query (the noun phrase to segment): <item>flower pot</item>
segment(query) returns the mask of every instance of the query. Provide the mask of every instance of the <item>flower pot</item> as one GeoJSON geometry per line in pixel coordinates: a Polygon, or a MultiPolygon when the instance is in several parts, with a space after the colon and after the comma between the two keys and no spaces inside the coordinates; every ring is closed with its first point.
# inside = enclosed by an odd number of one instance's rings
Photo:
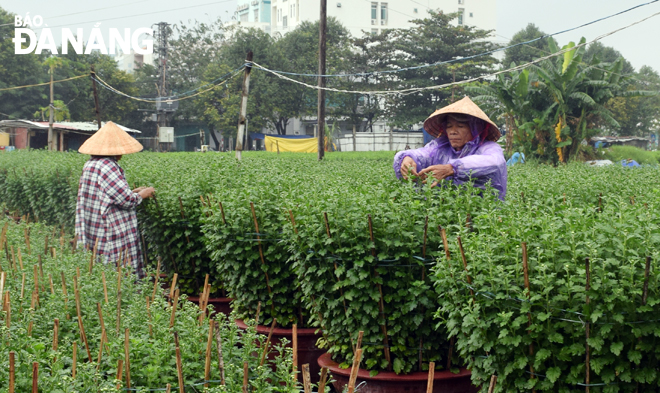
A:
{"type": "MultiPolygon", "coordinates": [[[[317,329],[313,328],[297,328],[298,355],[298,370],[301,370],[303,364],[309,364],[310,370],[310,375],[312,383],[317,383],[319,380],[320,367],[317,361],[318,357],[322,355],[325,351],[317,348],[316,345],[317,340],[323,335],[316,333],[317,329]]],[[[292,347],[292,329],[280,328],[273,329],[270,347],[279,344],[281,338],[286,338],[289,342],[286,347],[292,347]]],[[[257,333],[268,336],[270,330],[270,326],[257,325],[257,333]]],[[[247,325],[241,320],[236,319],[235,322],[240,329],[246,329],[247,325]]],[[[275,359],[275,353],[269,353],[269,360],[275,359]]],[[[302,374],[300,372],[297,377],[302,384],[302,374]]]]}
{"type": "MultiPolygon", "coordinates": [[[[356,385],[366,381],[366,385],[360,389],[360,393],[425,393],[427,388],[428,372],[415,372],[410,374],[398,375],[393,372],[380,372],[372,378],[367,370],[359,369],[356,385]]],[[[459,373],[455,374],[449,371],[435,371],[434,376],[433,393],[475,393],[479,389],[471,384],[471,372],[466,369],[461,369],[459,373]]],[[[339,364],[333,361],[329,353],[325,353],[318,358],[318,367],[327,367],[335,380],[333,384],[336,390],[341,392],[347,384],[348,385],[351,369],[345,369],[339,368],[339,364]]]]}
{"type": "MultiPolygon", "coordinates": [[[[232,311],[230,303],[233,299],[226,297],[222,297],[218,298],[208,298],[208,304],[214,306],[214,312],[211,314],[220,313],[224,314],[228,316],[232,311]]],[[[188,296],[188,300],[198,305],[199,305],[200,297],[188,296]]]]}

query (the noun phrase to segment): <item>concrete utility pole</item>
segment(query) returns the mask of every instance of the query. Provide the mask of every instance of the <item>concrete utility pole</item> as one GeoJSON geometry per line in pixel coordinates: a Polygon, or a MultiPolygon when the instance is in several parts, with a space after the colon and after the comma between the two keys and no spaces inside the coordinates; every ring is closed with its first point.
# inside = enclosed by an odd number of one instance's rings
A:
{"type": "Polygon", "coordinates": [[[356,149],[356,127],[357,126],[353,125],[353,150],[355,153],[356,149]]]}
{"type": "Polygon", "coordinates": [[[93,64],[91,66],[91,74],[93,89],[93,94],[95,102],[95,108],[97,121],[98,129],[102,128],[101,127],[100,109],[96,84],[95,76],[95,68],[93,64]]]}
{"type": "Polygon", "coordinates": [[[324,158],[325,136],[325,89],[325,77],[323,76],[326,72],[326,41],[327,19],[327,0],[320,0],[319,40],[319,70],[318,85],[320,88],[318,91],[318,109],[317,113],[318,121],[318,160],[320,161],[324,158]]]}
{"type": "MultiPolygon", "coordinates": [[[[158,69],[159,73],[158,86],[158,94],[161,98],[167,96],[167,82],[168,52],[168,44],[169,24],[165,22],[161,22],[157,24],[158,28],[157,38],[158,48],[157,55],[158,53],[158,69]]],[[[158,145],[160,148],[160,127],[167,127],[167,114],[163,108],[158,113],[158,145]]]]}
{"type": "Polygon", "coordinates": [[[251,69],[251,63],[253,59],[253,51],[248,51],[246,60],[250,65],[246,66],[245,71],[243,83],[242,96],[241,103],[241,107],[238,124],[238,129],[236,141],[236,158],[240,161],[242,157],[241,155],[243,148],[243,144],[246,127],[247,99],[248,101],[250,75],[251,69]]]}
{"type": "Polygon", "coordinates": [[[54,66],[50,66],[50,97],[49,114],[49,118],[48,143],[48,150],[56,150],[56,145],[57,141],[54,137],[53,125],[54,121],[54,85],[53,80],[54,70],[54,66]]]}

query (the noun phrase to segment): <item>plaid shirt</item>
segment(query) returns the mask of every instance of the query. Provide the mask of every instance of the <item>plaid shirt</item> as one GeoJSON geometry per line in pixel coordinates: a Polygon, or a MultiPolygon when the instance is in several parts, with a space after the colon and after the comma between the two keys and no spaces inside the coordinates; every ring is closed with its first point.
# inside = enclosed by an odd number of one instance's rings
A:
{"type": "Polygon", "coordinates": [[[104,263],[128,259],[136,273],[139,277],[143,277],[143,264],[139,237],[138,224],[135,207],[142,202],[141,195],[132,192],[125,178],[123,170],[113,158],[103,157],[96,158],[92,157],[85,165],[80,179],[77,199],[75,229],[78,239],[87,249],[91,250],[98,239],[98,254],[104,257],[104,263]]]}

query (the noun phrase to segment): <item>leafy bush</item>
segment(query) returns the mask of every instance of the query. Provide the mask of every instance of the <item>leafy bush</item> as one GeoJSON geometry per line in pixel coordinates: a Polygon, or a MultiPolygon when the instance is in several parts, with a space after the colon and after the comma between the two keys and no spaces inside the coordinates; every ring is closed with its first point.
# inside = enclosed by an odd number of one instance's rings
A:
{"type": "Polygon", "coordinates": [[[614,162],[617,163],[624,159],[631,159],[636,161],[641,164],[658,164],[660,160],[660,152],[656,151],[649,151],[638,148],[634,146],[615,146],[617,145],[601,150],[605,153],[602,159],[609,159],[614,162]]]}

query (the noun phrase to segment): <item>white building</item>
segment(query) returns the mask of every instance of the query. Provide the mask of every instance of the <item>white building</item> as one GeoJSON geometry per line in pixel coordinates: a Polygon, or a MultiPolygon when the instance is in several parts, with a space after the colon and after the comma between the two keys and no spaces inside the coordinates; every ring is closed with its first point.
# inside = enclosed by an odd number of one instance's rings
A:
{"type": "Polygon", "coordinates": [[[271,0],[238,0],[237,8],[232,21],[227,24],[230,25],[236,25],[247,28],[255,28],[260,29],[270,34],[271,32],[271,0]]]}
{"type": "MultiPolygon", "coordinates": [[[[379,33],[382,29],[403,28],[413,27],[409,20],[425,18],[428,10],[441,10],[446,13],[460,12],[456,24],[474,26],[486,30],[496,30],[496,0],[423,0],[419,1],[403,0],[388,0],[382,1],[360,0],[327,0],[327,17],[335,17],[356,37],[362,36],[363,32],[370,33],[379,33]]],[[[271,10],[270,14],[271,34],[279,33],[284,34],[292,30],[303,21],[317,21],[320,16],[320,2],[316,0],[270,0],[271,10]]],[[[246,0],[239,1],[239,9],[249,4],[246,0]]]]}
{"type": "Polygon", "coordinates": [[[115,56],[115,60],[117,64],[118,69],[126,72],[132,74],[136,69],[140,68],[143,64],[147,64],[154,65],[154,54],[146,54],[144,55],[136,53],[131,49],[130,53],[121,53],[115,56]]]}

